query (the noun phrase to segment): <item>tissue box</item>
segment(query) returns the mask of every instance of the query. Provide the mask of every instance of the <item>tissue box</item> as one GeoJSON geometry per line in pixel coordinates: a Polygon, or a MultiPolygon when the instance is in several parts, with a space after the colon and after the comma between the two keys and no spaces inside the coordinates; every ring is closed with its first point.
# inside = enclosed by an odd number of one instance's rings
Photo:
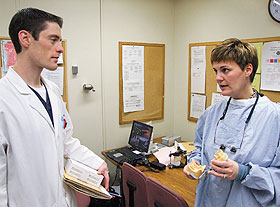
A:
{"type": "Polygon", "coordinates": [[[76,178],[89,184],[99,187],[103,179],[103,175],[98,175],[96,170],[93,169],[88,166],[81,163],[72,159],[67,159],[65,166],[65,173],[76,178]]]}

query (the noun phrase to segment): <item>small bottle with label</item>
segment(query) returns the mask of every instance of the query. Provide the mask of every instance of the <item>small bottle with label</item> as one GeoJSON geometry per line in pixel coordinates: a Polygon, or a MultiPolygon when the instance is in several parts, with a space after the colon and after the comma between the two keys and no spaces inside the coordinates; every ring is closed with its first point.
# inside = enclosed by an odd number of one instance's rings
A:
{"type": "Polygon", "coordinates": [[[174,154],[174,166],[175,166],[179,167],[181,164],[181,150],[179,146],[178,146],[177,150],[174,154]]]}

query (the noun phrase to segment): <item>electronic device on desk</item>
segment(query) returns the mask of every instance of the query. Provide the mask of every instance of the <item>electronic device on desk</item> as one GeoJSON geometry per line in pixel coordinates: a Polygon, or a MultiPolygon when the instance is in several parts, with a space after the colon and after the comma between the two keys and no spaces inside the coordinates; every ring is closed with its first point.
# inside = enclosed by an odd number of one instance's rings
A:
{"type": "Polygon", "coordinates": [[[157,173],[166,169],[166,166],[163,164],[158,162],[157,160],[150,162],[149,161],[147,158],[143,158],[143,159],[138,161],[138,164],[145,166],[148,169],[146,170],[142,170],[142,172],[147,171],[151,171],[157,173]]]}
{"type": "Polygon", "coordinates": [[[151,140],[153,129],[153,127],[147,124],[141,122],[135,121],[133,121],[129,138],[128,142],[129,146],[127,146],[114,150],[106,152],[106,155],[120,165],[124,164],[123,163],[123,162],[127,162],[135,166],[139,160],[144,159],[147,152],[148,152],[151,140]]]}
{"type": "Polygon", "coordinates": [[[158,162],[159,161],[152,161],[151,163],[150,161],[150,166],[153,168],[158,169],[156,170],[162,171],[166,169],[166,165],[163,164],[158,162]]]}

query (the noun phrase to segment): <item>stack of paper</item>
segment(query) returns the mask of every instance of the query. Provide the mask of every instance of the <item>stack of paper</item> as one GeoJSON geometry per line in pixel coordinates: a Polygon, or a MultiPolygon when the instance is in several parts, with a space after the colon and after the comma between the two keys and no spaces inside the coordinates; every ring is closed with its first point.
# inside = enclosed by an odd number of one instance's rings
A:
{"type": "Polygon", "coordinates": [[[76,178],[87,183],[99,187],[103,179],[103,175],[99,175],[96,170],[79,162],[72,159],[68,159],[66,162],[65,166],[65,170],[67,174],[76,178]]]}
{"type": "Polygon", "coordinates": [[[93,169],[85,165],[74,160],[68,159],[65,166],[64,179],[65,183],[75,190],[92,197],[102,199],[109,199],[112,197],[111,196],[101,184],[103,177],[102,175],[98,175],[96,170],[93,169]]]}
{"type": "Polygon", "coordinates": [[[101,184],[99,187],[97,187],[92,185],[85,182],[81,181],[76,178],[69,175],[64,172],[64,182],[68,185],[75,190],[80,192],[91,197],[102,199],[111,199],[111,196],[101,184]]]}

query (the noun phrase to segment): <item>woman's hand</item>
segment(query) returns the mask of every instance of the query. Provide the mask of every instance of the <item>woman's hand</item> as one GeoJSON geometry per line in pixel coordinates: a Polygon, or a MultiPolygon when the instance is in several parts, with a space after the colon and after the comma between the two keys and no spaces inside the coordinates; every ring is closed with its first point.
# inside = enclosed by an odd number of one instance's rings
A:
{"type": "Polygon", "coordinates": [[[102,184],[108,192],[109,190],[109,173],[107,165],[108,164],[104,161],[101,166],[100,166],[98,170],[98,174],[100,174],[104,176],[102,183],[102,184]]]}
{"type": "MultiPolygon", "coordinates": [[[[188,170],[188,166],[190,165],[190,163],[184,167],[183,171],[187,177],[188,178],[194,180],[196,179],[194,178],[193,177],[188,170]]],[[[201,164],[197,161],[195,160],[190,161],[193,162],[194,162],[199,165],[201,164]]]]}
{"type": "Polygon", "coordinates": [[[207,173],[209,174],[229,180],[233,180],[237,177],[239,170],[239,168],[238,163],[230,159],[225,160],[227,161],[222,161],[212,160],[210,164],[213,170],[211,170],[207,173]]]}

